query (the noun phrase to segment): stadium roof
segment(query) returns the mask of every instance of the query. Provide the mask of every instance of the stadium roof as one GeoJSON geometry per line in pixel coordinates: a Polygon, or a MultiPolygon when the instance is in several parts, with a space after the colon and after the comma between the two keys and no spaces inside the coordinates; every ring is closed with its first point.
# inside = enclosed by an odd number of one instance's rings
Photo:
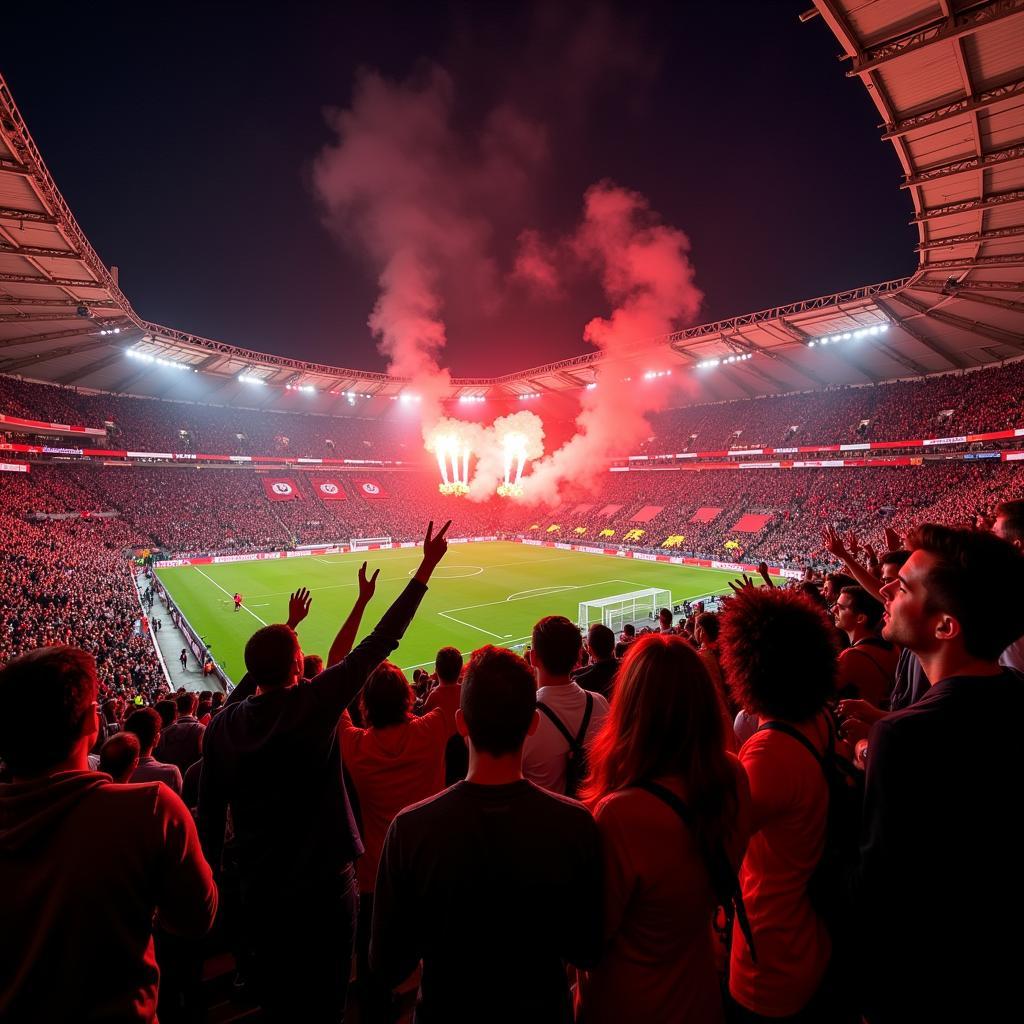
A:
{"type": "MultiPolygon", "coordinates": [[[[682,330],[651,344],[651,372],[690,371],[700,376],[699,398],[716,400],[851,384],[975,367],[1024,355],[1024,0],[817,0],[803,20],[821,16],[837,37],[848,76],[861,78],[881,116],[882,138],[891,142],[903,168],[918,233],[918,268],[911,276],[682,330]]],[[[397,398],[409,383],[386,375],[271,356],[148,322],[136,312],[81,230],[53,180],[6,86],[0,76],[0,372],[95,389],[205,402],[295,409],[294,387],[315,388],[301,408],[345,413],[345,405],[329,398],[343,392],[397,398]],[[182,374],[155,363],[158,358],[199,372],[182,374]],[[238,376],[261,379],[271,387],[255,388],[238,376]],[[127,347],[152,358],[127,359],[127,347]]],[[[453,379],[450,397],[574,392],[597,379],[604,368],[597,355],[584,355],[496,378],[453,379]]]]}

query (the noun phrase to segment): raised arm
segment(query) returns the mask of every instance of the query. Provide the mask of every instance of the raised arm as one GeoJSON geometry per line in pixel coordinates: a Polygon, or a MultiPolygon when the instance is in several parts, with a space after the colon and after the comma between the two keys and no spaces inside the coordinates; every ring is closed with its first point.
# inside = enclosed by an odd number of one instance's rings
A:
{"type": "MultiPolygon", "coordinates": [[[[324,713],[339,716],[359,691],[370,673],[396,648],[409,625],[426,591],[426,587],[436,566],[440,562],[447,550],[445,535],[450,525],[450,520],[437,534],[433,535],[433,522],[429,524],[423,546],[423,558],[413,578],[380,620],[371,633],[337,663],[320,674],[311,684],[314,693],[324,704],[324,713]]],[[[358,608],[358,615],[351,631],[353,638],[362,614],[362,608],[358,608]]],[[[344,643],[345,625],[335,643],[344,643]]],[[[350,618],[357,614],[355,607],[350,618]]],[[[368,587],[373,583],[366,581],[368,587]]],[[[346,642],[351,645],[351,638],[346,642]]]]}
{"type": "Polygon", "coordinates": [[[842,561],[852,577],[875,599],[881,601],[881,581],[870,573],[865,567],[860,564],[846,546],[837,530],[833,527],[826,527],[822,532],[822,542],[825,549],[836,558],[842,561]]]}
{"type": "Polygon", "coordinates": [[[358,577],[358,593],[356,601],[349,615],[343,623],[329,650],[327,664],[328,668],[342,661],[350,652],[359,629],[364,611],[375,591],[375,585],[380,569],[375,570],[368,580],[366,574],[367,564],[364,560],[359,570],[358,577]]]}

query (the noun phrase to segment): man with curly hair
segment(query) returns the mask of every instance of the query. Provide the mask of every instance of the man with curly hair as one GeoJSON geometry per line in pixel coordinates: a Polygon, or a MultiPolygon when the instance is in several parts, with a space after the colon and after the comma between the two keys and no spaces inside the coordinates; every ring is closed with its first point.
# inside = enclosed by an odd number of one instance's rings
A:
{"type": "Polygon", "coordinates": [[[881,588],[886,610],[883,637],[914,652],[933,685],[916,704],[877,721],[869,735],[861,863],[857,878],[865,927],[866,979],[871,985],[868,1019],[873,1021],[998,1019],[1017,996],[1016,944],[979,941],[990,914],[1015,925],[1024,909],[1019,881],[1017,821],[1009,803],[1024,787],[1020,758],[1009,736],[999,736],[999,717],[1016,711],[1024,694],[1024,674],[999,664],[1000,655],[1024,630],[1024,608],[1018,591],[1024,558],[1012,544],[991,533],[927,524],[907,538],[911,554],[895,580],[881,588]]]}
{"type": "Polygon", "coordinates": [[[796,1016],[817,1021],[819,992],[830,958],[830,938],[807,893],[807,884],[824,850],[829,798],[825,777],[801,740],[782,730],[794,730],[822,756],[830,743],[830,730],[823,709],[835,690],[836,654],[831,625],[822,610],[797,590],[742,587],[721,614],[720,645],[723,667],[737,704],[760,721],[758,730],[744,743],[738,755],[750,781],[753,833],[739,876],[756,948],[756,962],[740,929],[733,932],[729,984],[733,1018],[748,1021],[796,1016]]]}

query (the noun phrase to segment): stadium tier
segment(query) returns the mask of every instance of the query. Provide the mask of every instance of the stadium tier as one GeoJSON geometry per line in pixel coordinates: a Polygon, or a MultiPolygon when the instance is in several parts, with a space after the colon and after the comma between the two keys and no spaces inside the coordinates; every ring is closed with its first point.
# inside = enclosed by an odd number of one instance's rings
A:
{"type": "MultiPolygon", "coordinates": [[[[104,96],[104,50],[53,14],[47,35],[17,29],[10,39],[29,39],[52,76],[58,59],[46,50],[67,37],[99,58],[65,113],[86,115],[90,145],[126,177],[149,165],[190,182],[135,197],[133,231],[152,248],[144,200],[178,210],[198,254],[238,234],[246,247],[298,264],[325,241],[302,239],[303,220],[340,237],[359,272],[333,284],[349,300],[373,284],[368,329],[380,344],[377,370],[317,361],[349,358],[359,340],[324,315],[332,349],[299,327],[265,353],[145,319],[96,253],[0,76],[0,1020],[803,1024],[1002,1020],[1016,1003],[1014,944],[979,941],[983,888],[999,892],[1003,918],[1020,916],[1019,843],[1008,808],[1022,785],[1020,758],[998,727],[1024,694],[1024,0],[813,0],[799,22],[814,22],[838,41],[848,78],[861,79],[903,173],[899,182],[916,239],[908,275],[701,324],[736,282],[699,273],[701,248],[754,248],[729,230],[699,231],[608,179],[605,164],[556,232],[531,226],[563,135],[584,157],[602,93],[631,96],[636,125],[604,126],[617,177],[644,141],[707,132],[701,158],[779,211],[796,192],[769,166],[775,147],[801,134],[810,186],[845,203],[844,187],[827,179],[836,162],[862,167],[821,105],[818,122],[768,126],[762,140],[706,123],[698,76],[672,126],[636,116],[661,87],[659,64],[687,67],[685,44],[713,48],[715,35],[699,31],[715,4],[687,12],[685,37],[659,5],[435,5],[406,12],[458,25],[451,60],[398,19],[382,64],[432,69],[394,82],[388,73],[356,71],[347,108],[327,110],[329,135],[301,172],[310,208],[291,212],[287,237],[267,209],[287,193],[199,217],[199,192],[229,182],[241,197],[247,169],[226,163],[222,183],[212,170],[227,136],[196,134],[194,151],[159,146],[160,112],[139,104],[155,134],[133,143],[131,118],[113,122],[104,96]],[[518,359],[514,373],[457,377],[452,339],[518,359]],[[560,314],[587,291],[578,355],[548,360],[560,314]],[[492,85],[509,90],[472,131],[492,85]]],[[[272,50],[301,50],[309,75],[274,74],[279,93],[251,117],[234,118],[246,134],[275,117],[275,174],[284,170],[283,118],[302,123],[289,79],[319,78],[310,24],[336,39],[326,6],[275,12],[272,50]]],[[[234,92],[258,94],[245,66],[211,62],[196,42],[218,38],[218,17],[174,37],[177,68],[151,61],[173,86],[182,67],[203,93],[203,110],[228,112],[218,81],[230,70],[234,92]]],[[[271,303],[306,303],[275,268],[280,295],[262,295],[252,267],[232,266],[232,286],[265,326],[271,303]]],[[[742,65],[744,29],[774,5],[736,5],[721,65],[742,65]]],[[[764,32],[765,68],[814,68],[764,32]]],[[[345,11],[360,47],[375,52],[372,11],[345,11]]],[[[104,252],[126,252],[113,209],[104,203],[104,252]]],[[[807,243],[775,237],[777,253],[751,254],[789,272],[787,253],[807,243]]],[[[679,188],[692,204],[720,213],[728,198],[679,188]]],[[[823,223],[820,245],[865,246],[823,223]]],[[[247,52],[259,53],[259,15],[246,20],[247,52]]],[[[117,39],[118,54],[140,48],[139,27],[117,39]]],[[[216,311],[246,337],[238,305],[216,311]]]]}

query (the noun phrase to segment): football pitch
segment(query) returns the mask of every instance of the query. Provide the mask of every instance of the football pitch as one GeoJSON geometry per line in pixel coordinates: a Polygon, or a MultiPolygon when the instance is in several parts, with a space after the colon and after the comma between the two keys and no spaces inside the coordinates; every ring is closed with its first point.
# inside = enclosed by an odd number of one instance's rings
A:
{"type": "MultiPolygon", "coordinates": [[[[466,653],[486,644],[523,648],[535,622],[546,614],[562,614],[576,621],[580,603],[655,587],[670,590],[674,603],[728,590],[732,572],[502,542],[451,545],[443,562],[437,569],[417,615],[392,660],[406,670],[431,664],[438,648],[451,644],[466,653]]],[[[158,575],[181,610],[204,639],[232,681],[238,682],[244,673],[243,648],[249,636],[264,624],[286,622],[289,594],[300,587],[308,587],[314,600],[308,617],[297,629],[304,652],[325,656],[357,593],[356,574],[364,559],[370,571],[380,568],[375,595],[365,613],[358,638],[369,632],[413,574],[421,558],[419,550],[406,548],[354,553],[159,569],[158,575]],[[243,610],[234,612],[231,596],[237,591],[245,597],[243,610]]]]}

